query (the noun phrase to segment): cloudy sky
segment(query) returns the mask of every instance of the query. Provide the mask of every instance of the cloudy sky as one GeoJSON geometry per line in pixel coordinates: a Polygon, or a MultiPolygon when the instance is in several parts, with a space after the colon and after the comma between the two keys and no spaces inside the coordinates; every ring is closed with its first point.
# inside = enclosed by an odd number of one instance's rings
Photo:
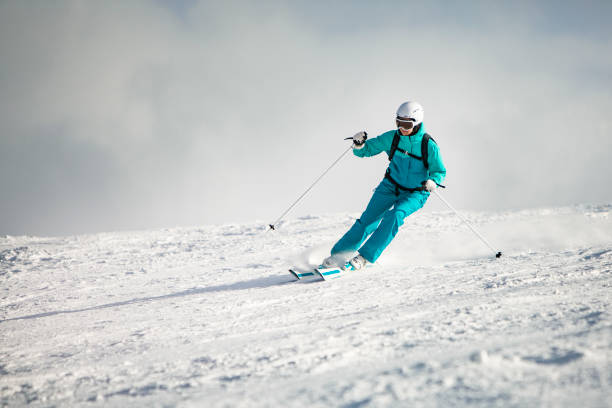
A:
{"type": "MultiPolygon", "coordinates": [[[[396,107],[405,100],[419,100],[425,108],[425,126],[441,147],[448,170],[446,196],[456,207],[467,210],[496,210],[612,202],[612,73],[612,2],[566,1],[484,2],[338,1],[65,1],[0,1],[0,235],[51,235],[253,221],[272,222],[348,147],[343,139],[362,129],[374,136],[393,127],[396,107]]],[[[388,163],[383,155],[365,160],[348,155],[289,216],[362,211],[388,163]]],[[[443,206],[432,196],[424,211],[443,210],[443,206]]]]}

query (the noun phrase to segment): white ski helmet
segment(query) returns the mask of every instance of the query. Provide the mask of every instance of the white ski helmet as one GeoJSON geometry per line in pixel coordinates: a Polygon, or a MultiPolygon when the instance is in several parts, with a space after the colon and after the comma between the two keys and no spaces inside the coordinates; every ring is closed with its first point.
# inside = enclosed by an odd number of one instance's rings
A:
{"type": "Polygon", "coordinates": [[[418,125],[423,122],[424,111],[421,105],[417,102],[412,101],[408,101],[401,104],[398,109],[396,115],[398,119],[412,119],[414,122],[414,126],[418,125]]]}

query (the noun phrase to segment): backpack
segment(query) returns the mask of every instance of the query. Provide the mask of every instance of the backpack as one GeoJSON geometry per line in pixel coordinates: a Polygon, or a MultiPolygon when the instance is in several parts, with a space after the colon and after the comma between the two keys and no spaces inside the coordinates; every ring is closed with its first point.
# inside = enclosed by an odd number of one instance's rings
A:
{"type": "Polygon", "coordinates": [[[428,169],[428,146],[429,140],[435,143],[435,141],[429,134],[425,133],[423,136],[421,144],[421,157],[408,152],[398,147],[400,139],[399,131],[396,130],[392,143],[389,155],[389,161],[392,160],[397,150],[409,156],[422,161],[425,169],[428,169]]]}

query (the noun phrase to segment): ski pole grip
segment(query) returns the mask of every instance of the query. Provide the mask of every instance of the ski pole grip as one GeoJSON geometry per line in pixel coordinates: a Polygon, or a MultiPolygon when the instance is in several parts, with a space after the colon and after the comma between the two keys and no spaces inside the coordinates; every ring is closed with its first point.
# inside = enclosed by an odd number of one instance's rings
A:
{"type": "Polygon", "coordinates": [[[344,140],[353,140],[353,143],[358,146],[359,146],[363,145],[368,138],[367,133],[368,132],[362,132],[364,133],[364,137],[362,142],[359,144],[356,143],[354,137],[355,136],[345,138],[344,140]]]}

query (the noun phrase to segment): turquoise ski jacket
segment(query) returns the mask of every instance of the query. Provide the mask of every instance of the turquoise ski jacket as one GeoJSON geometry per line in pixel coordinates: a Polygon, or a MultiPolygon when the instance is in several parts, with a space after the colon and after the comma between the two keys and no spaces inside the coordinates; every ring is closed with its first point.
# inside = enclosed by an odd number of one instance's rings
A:
{"type": "MultiPolygon", "coordinates": [[[[446,175],[446,169],[443,163],[437,144],[431,140],[428,142],[428,156],[429,169],[426,169],[422,161],[402,153],[399,149],[402,149],[417,156],[421,157],[421,142],[424,134],[426,133],[424,124],[422,124],[419,130],[415,135],[405,136],[400,135],[400,139],[398,149],[389,165],[390,176],[402,186],[408,188],[414,188],[421,187],[423,181],[430,179],[441,185],[446,175]]],[[[357,157],[368,157],[377,155],[384,151],[389,154],[396,130],[391,130],[371,139],[366,140],[364,147],[360,149],[354,149],[353,152],[357,157]]]]}

